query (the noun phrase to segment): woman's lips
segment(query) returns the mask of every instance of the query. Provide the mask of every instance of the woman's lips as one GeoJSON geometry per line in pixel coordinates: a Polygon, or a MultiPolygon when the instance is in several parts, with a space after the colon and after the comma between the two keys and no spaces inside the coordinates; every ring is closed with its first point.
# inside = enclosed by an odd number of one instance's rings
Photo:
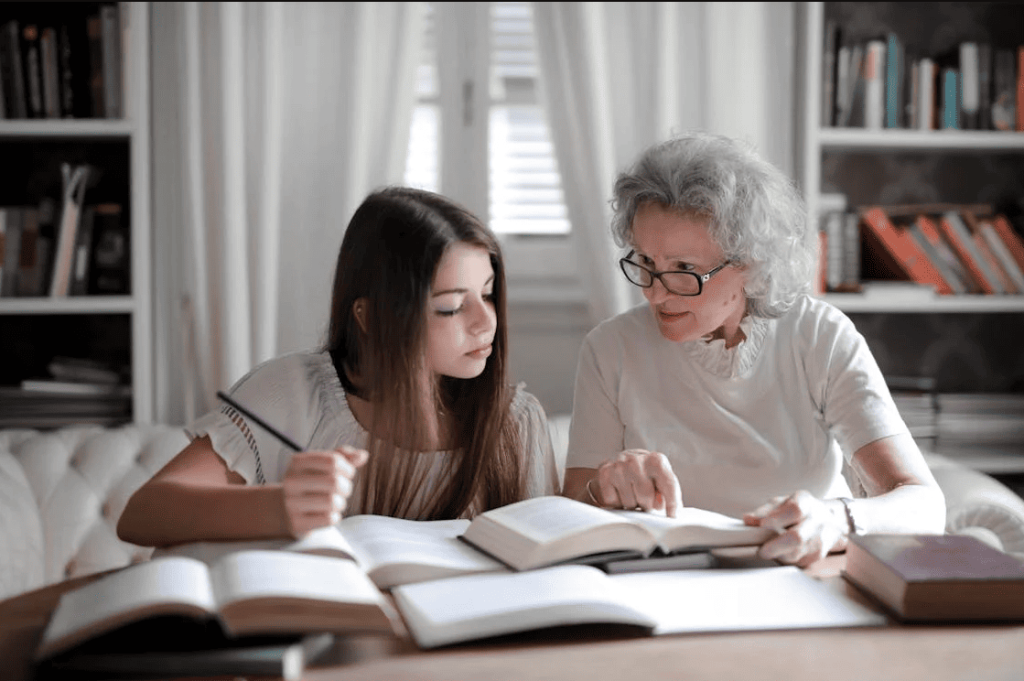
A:
{"type": "Polygon", "coordinates": [[[658,310],[657,315],[662,319],[666,321],[675,321],[680,319],[690,313],[685,311],[675,313],[664,310],[658,310]]]}

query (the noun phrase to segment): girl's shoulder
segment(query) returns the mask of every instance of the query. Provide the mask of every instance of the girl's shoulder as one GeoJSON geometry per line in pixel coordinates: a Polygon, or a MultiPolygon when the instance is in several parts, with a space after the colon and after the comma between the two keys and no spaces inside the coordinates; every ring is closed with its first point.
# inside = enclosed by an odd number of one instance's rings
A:
{"type": "Polygon", "coordinates": [[[325,391],[335,394],[341,387],[328,352],[305,350],[282,355],[260,362],[233,386],[232,391],[241,390],[247,392],[255,389],[269,394],[294,396],[298,394],[317,395],[325,391]]]}

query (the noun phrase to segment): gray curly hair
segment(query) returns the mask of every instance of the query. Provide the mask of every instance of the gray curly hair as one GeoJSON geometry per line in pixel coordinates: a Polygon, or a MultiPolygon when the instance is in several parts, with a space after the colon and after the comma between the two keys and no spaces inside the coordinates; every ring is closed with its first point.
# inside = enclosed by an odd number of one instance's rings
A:
{"type": "Polygon", "coordinates": [[[707,219],[710,236],[731,262],[747,268],[746,293],[748,314],[768,318],[778,317],[787,311],[801,294],[809,291],[817,260],[816,243],[812,238],[804,204],[793,183],[777,168],[761,158],[751,147],[731,138],[710,133],[694,132],[654,145],[643,152],[632,167],[619,175],[614,185],[612,231],[618,246],[627,247],[633,243],[633,218],[642,205],[652,202],[707,219]]]}

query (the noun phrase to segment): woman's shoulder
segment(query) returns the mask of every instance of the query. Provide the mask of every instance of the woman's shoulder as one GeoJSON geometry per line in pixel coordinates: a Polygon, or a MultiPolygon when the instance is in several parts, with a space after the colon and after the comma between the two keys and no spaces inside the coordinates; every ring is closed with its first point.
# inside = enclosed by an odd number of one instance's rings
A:
{"type": "Polygon", "coordinates": [[[600,347],[610,345],[631,345],[635,343],[644,344],[646,336],[653,332],[657,336],[657,329],[647,303],[643,303],[598,323],[586,336],[586,341],[589,345],[600,347]]]}
{"type": "Polygon", "coordinates": [[[841,310],[834,305],[818,297],[811,295],[802,295],[786,313],[776,320],[778,340],[793,346],[801,351],[808,351],[814,348],[823,350],[837,343],[842,344],[852,342],[858,332],[851,319],[841,310]]]}

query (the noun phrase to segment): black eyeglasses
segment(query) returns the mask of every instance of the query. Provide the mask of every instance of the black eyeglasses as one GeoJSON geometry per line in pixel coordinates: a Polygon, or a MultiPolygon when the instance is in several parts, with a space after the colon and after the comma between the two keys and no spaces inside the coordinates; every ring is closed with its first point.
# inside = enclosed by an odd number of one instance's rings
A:
{"type": "Polygon", "coordinates": [[[651,288],[655,279],[659,280],[668,292],[682,296],[696,296],[702,293],[703,285],[715,274],[730,264],[728,260],[704,274],[688,271],[672,271],[656,272],[630,259],[636,252],[631,250],[628,255],[619,261],[620,266],[627,279],[633,284],[642,288],[651,288]]]}

